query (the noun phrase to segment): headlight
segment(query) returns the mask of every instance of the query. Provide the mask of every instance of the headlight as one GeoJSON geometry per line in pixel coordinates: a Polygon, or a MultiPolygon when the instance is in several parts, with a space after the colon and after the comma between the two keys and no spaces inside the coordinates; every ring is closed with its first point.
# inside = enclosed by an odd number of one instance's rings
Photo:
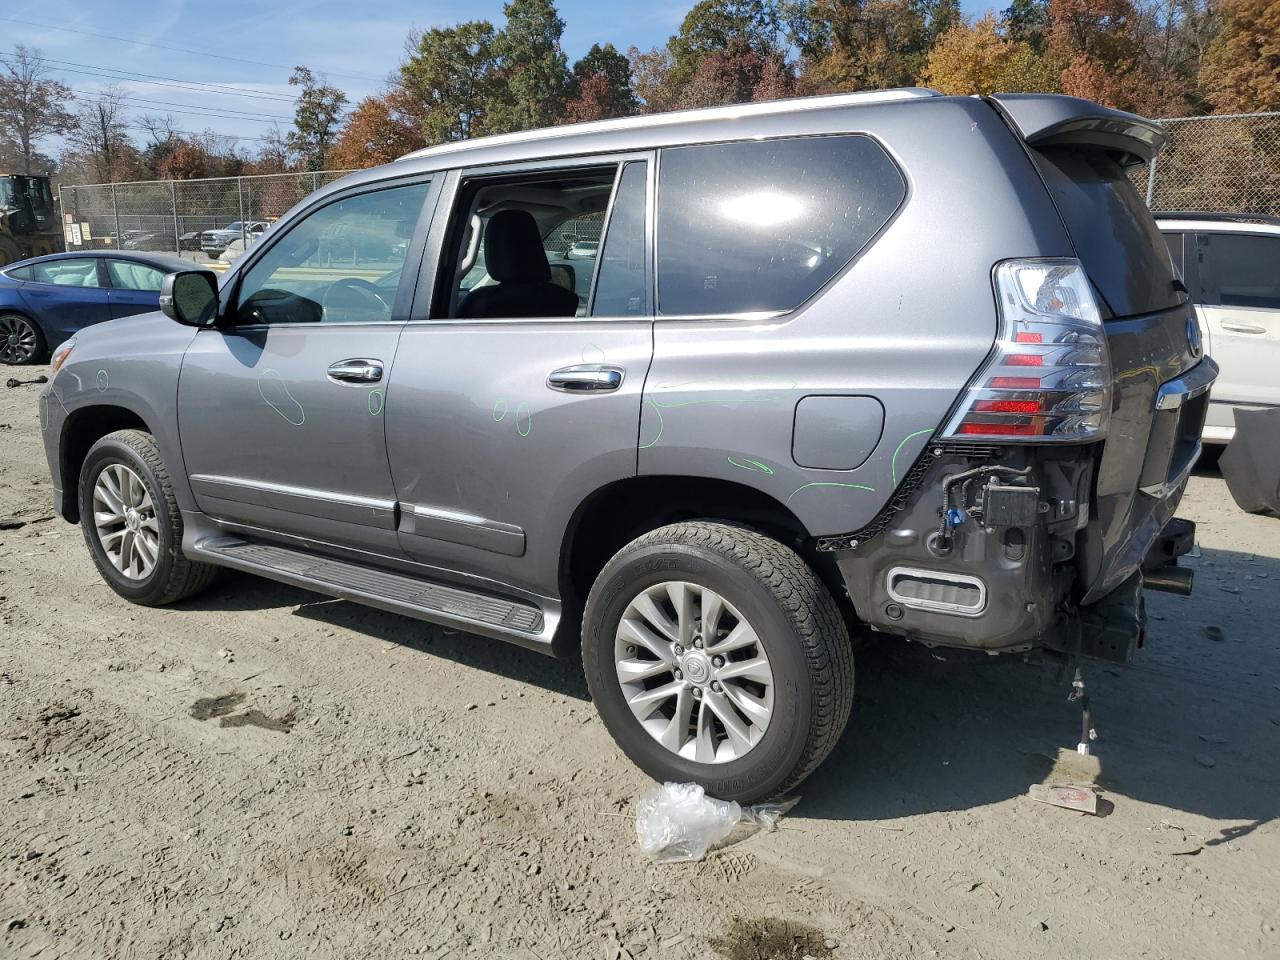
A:
{"type": "Polygon", "coordinates": [[[76,343],[76,339],[72,338],[59,345],[52,353],[50,364],[51,368],[50,375],[56,374],[69,356],[76,343]]]}

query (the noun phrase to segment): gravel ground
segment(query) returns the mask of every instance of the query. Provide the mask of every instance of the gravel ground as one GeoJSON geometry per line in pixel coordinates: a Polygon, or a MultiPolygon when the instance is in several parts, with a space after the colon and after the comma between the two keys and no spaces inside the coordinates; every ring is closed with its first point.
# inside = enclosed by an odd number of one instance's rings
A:
{"type": "Polygon", "coordinates": [[[171,609],[139,609],[119,599],[98,579],[78,532],[52,516],[35,412],[36,387],[0,390],[0,522],[0,561],[0,957],[319,957],[670,958],[1097,957],[1280,958],[1280,644],[1280,522],[1241,515],[1211,471],[1195,478],[1182,513],[1201,523],[1196,597],[1152,596],[1150,643],[1131,666],[1094,665],[1087,674],[1098,720],[1105,816],[1093,817],[1032,802],[1026,788],[1047,778],[1058,747],[1074,745],[1079,718],[1051,664],[969,660],[884,641],[861,654],[853,722],[778,832],[737,835],[700,864],[650,865],[635,844],[632,810],[647,782],[616,749],[593,713],[579,666],[243,576],[225,575],[209,593],[171,609]]]}

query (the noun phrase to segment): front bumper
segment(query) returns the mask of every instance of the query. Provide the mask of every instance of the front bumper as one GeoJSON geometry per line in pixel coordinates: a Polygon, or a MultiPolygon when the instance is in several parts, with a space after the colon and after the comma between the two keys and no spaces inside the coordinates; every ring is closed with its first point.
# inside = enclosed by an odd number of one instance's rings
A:
{"type": "Polygon", "coordinates": [[[55,512],[65,519],[71,519],[66,507],[61,458],[61,436],[68,413],[55,388],[56,376],[41,391],[38,402],[42,440],[52,482],[52,499],[55,512]]]}

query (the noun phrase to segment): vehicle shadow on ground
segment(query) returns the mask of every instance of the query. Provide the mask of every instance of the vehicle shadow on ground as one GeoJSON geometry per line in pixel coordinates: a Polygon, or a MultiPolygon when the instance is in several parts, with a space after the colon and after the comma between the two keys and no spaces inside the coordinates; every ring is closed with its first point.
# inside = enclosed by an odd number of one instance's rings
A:
{"type": "MultiPolygon", "coordinates": [[[[1280,559],[1207,549],[1187,565],[1198,568],[1196,599],[1149,593],[1148,643],[1128,666],[1087,660],[1083,666],[1101,740],[1095,745],[1103,794],[1118,804],[1128,798],[1237,824],[1206,841],[1210,846],[1245,834],[1280,815],[1280,700],[1274,680],[1280,673],[1280,650],[1268,625],[1280,621],[1280,559]]],[[[1031,784],[1046,782],[1059,747],[1072,751],[1080,735],[1080,707],[1067,701],[1070,680],[1053,661],[984,660],[885,639],[859,657],[858,695],[849,727],[834,753],[802,787],[806,817],[873,820],[976,807],[1025,794],[1031,784]]]]}
{"type": "Polygon", "coordinates": [[[213,589],[182,604],[190,609],[231,612],[295,606],[294,615],[328,627],[348,629],[366,636],[355,643],[393,643],[426,656],[440,657],[513,680],[534,685],[564,696],[586,701],[590,699],[579,662],[557,659],[511,644],[442,627],[346,601],[329,598],[291,586],[232,571],[224,571],[213,589]]]}
{"type": "MultiPolygon", "coordinates": [[[[1187,564],[1198,569],[1195,599],[1149,594],[1149,641],[1130,666],[1086,661],[1085,675],[1100,736],[1096,747],[1104,795],[1116,803],[1134,799],[1236,824],[1206,842],[1221,843],[1280,816],[1280,701],[1273,681],[1280,675],[1280,648],[1264,624],[1280,622],[1280,559],[1209,550],[1187,564]],[[1230,584],[1252,580],[1247,597],[1230,584]],[[1209,755],[1214,767],[1204,766],[1197,756],[1209,755]]],[[[1031,784],[1045,782],[1060,747],[1072,751],[1080,736],[1080,708],[1067,700],[1070,678],[1056,661],[995,658],[926,648],[889,637],[873,642],[857,656],[857,695],[849,727],[830,757],[801,788],[806,817],[878,821],[943,811],[959,811],[1024,795],[1031,784]]],[[[393,643],[428,657],[443,657],[463,665],[585,701],[588,695],[580,664],[300,590],[229,572],[214,590],[187,603],[194,609],[231,611],[293,606],[295,615],[327,627],[349,629],[373,642],[393,643]]]]}

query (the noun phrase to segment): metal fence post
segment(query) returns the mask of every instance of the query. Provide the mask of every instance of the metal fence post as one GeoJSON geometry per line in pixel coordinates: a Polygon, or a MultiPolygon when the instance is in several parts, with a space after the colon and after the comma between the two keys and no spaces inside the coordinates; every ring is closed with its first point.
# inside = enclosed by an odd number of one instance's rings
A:
{"type": "Polygon", "coordinates": [[[318,171],[312,171],[312,175],[313,183],[312,192],[318,191],[319,186],[319,175],[318,171]]]}
{"type": "Polygon", "coordinates": [[[1158,155],[1152,157],[1149,166],[1146,193],[1146,204],[1150,209],[1153,199],[1156,180],[1156,175],[1158,159],[1158,155]]]}
{"type": "Polygon", "coordinates": [[[181,255],[180,232],[176,198],[176,181],[170,180],[171,205],[174,229],[175,254],[181,255]]]}
{"type": "Polygon", "coordinates": [[[245,222],[245,210],[243,190],[243,177],[237,177],[237,188],[239,207],[239,218],[241,225],[242,235],[241,239],[243,244],[245,240],[246,231],[245,222]]]}
{"type": "Polygon", "coordinates": [[[114,222],[115,222],[115,247],[119,250],[122,240],[118,208],[116,184],[113,182],[111,185],[111,192],[114,222]]]}

